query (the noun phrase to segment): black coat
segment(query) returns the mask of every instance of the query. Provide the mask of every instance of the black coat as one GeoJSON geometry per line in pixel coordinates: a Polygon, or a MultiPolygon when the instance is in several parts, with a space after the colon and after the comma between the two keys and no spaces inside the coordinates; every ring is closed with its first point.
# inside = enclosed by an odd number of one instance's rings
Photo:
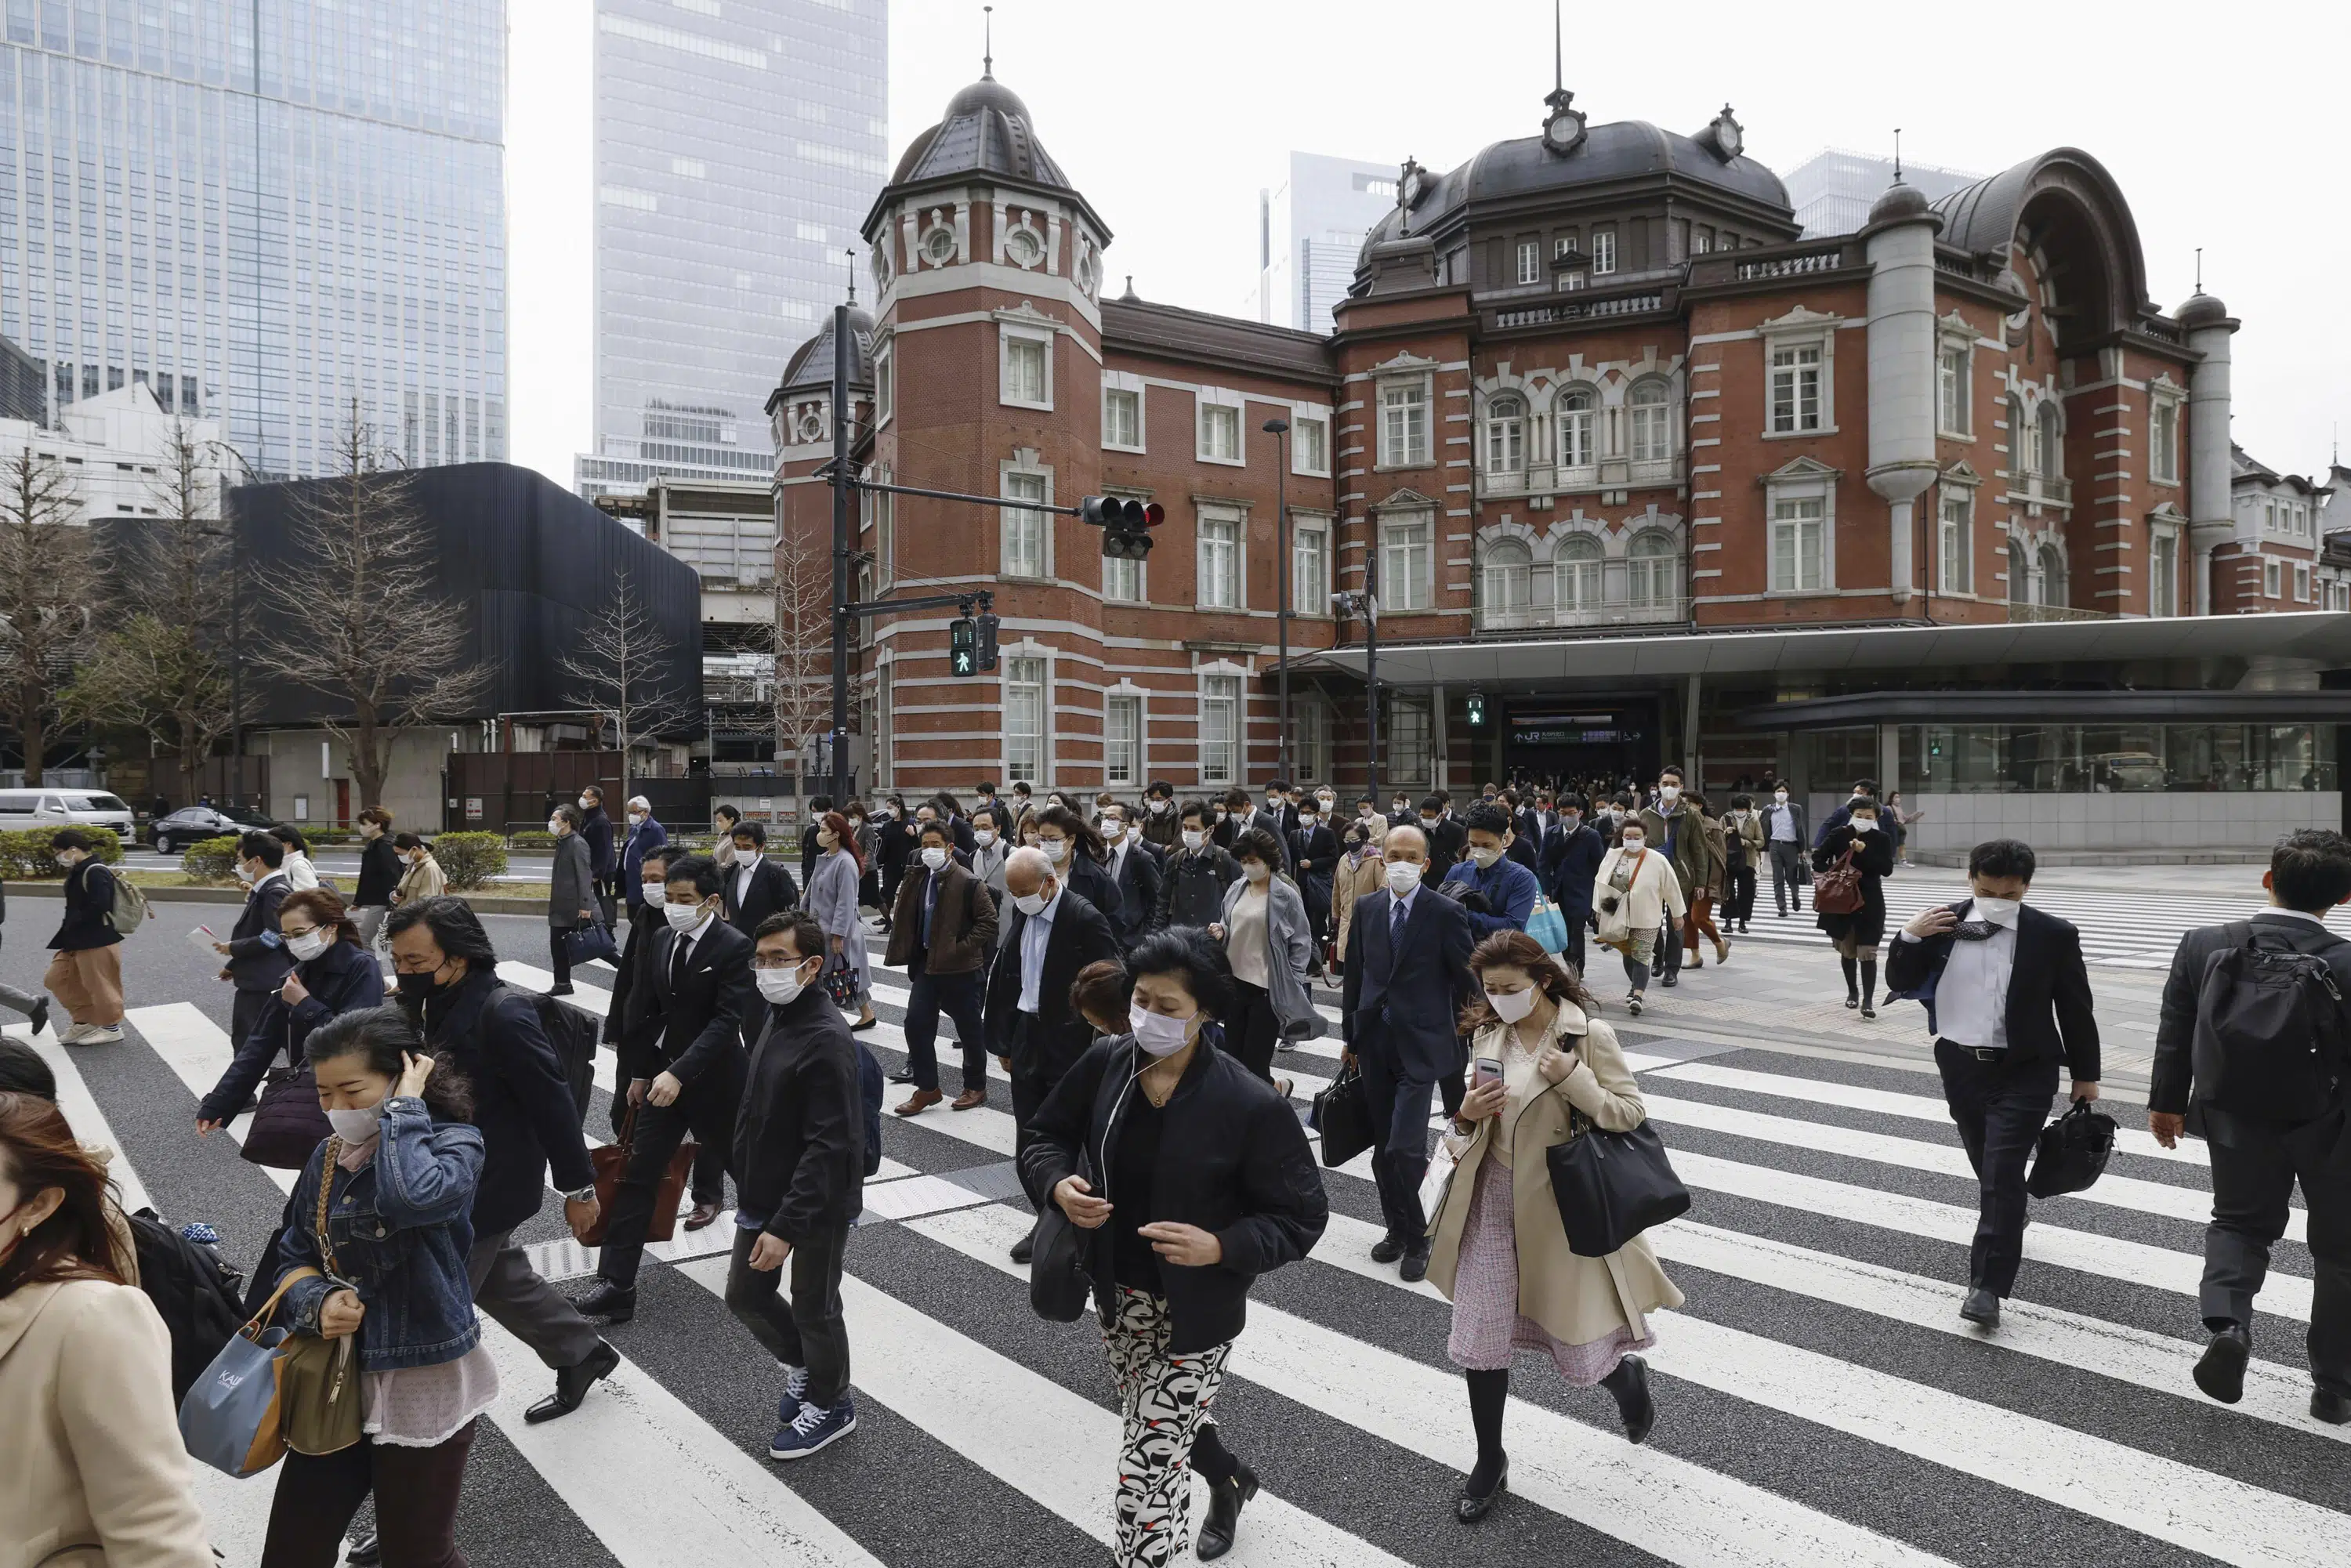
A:
{"type": "Polygon", "coordinates": [[[1448,815],[1440,818],[1434,830],[1429,830],[1416,817],[1410,825],[1420,827],[1428,839],[1428,858],[1423,875],[1424,885],[1432,892],[1443,882],[1452,867],[1461,859],[1467,844],[1467,831],[1458,817],[1448,815]]]}
{"type": "Polygon", "coordinates": [[[800,883],[804,886],[812,879],[815,863],[823,852],[817,841],[818,827],[814,822],[804,827],[800,841],[802,866],[800,883]]]}
{"type": "Polygon", "coordinates": [[[580,832],[590,852],[591,875],[600,880],[611,878],[617,868],[612,821],[600,804],[585,810],[580,832]]]}
{"type": "Polygon", "coordinates": [[[476,1239],[513,1229],[541,1208],[550,1178],[557,1190],[574,1191],[591,1186],[594,1178],[567,1071],[539,1023],[532,998],[503,985],[491,970],[478,968],[454,987],[433,993],[421,1009],[424,1034],[434,1049],[446,1051],[472,1084],[475,1101],[473,1122],[484,1139],[485,1158],[471,1210],[476,1239]]]}
{"type": "Polygon", "coordinates": [[[761,855],[755,869],[747,894],[738,902],[737,895],[741,862],[724,869],[725,883],[722,898],[726,922],[748,936],[767,916],[791,909],[799,904],[799,891],[788,868],[761,855]]]}
{"type": "Polygon", "coordinates": [[[877,837],[878,859],[882,871],[901,873],[917,847],[918,840],[914,822],[902,818],[876,819],[873,824],[877,837]]]}
{"type": "Polygon", "coordinates": [[[1600,832],[1580,821],[1572,831],[1556,823],[1547,833],[1542,850],[1541,876],[1546,891],[1572,926],[1590,916],[1594,881],[1607,849],[1600,832]]]}
{"type": "MultiPolygon", "coordinates": [[[[1156,921],[1162,889],[1163,869],[1152,848],[1141,841],[1129,843],[1114,879],[1118,900],[1114,930],[1124,945],[1131,945],[1151,928],[1156,921]]],[[[1113,863],[1120,858],[1113,851],[1113,863]]]]}
{"type": "MultiPolygon", "coordinates": [[[[2324,956],[2342,990],[2351,996],[2351,943],[2324,925],[2283,913],[2262,912],[2250,920],[2193,929],[2182,935],[2162,993],[2147,1102],[2150,1110],[2191,1116],[2190,1130],[2210,1136],[2204,1124],[2213,1113],[2199,1101],[2199,1091],[2220,1082],[2220,1062],[2197,1058],[2196,1024],[2204,974],[2215,953],[2244,943],[2256,933],[2286,941],[2298,952],[2324,956]]],[[[2325,1108],[2313,1106],[2314,1116],[2325,1108]]]]}
{"type": "MultiPolygon", "coordinates": [[[[1224,1250],[1220,1262],[1202,1268],[1159,1262],[1160,1280],[1172,1319],[1168,1354],[1195,1353],[1235,1338],[1244,1326],[1247,1296],[1256,1277],[1307,1255],[1323,1233],[1329,1214],[1323,1186],[1297,1115],[1288,1102],[1223,1049],[1203,1042],[1165,1105],[1146,1222],[1186,1223],[1217,1235],[1224,1250]]],[[[1044,1202],[1063,1177],[1081,1173],[1099,1193],[1114,1164],[1126,1113],[1118,1101],[1144,1093],[1133,1081],[1146,1061],[1130,1035],[1092,1044],[1058,1083],[1037,1113],[1019,1166],[1026,1186],[1044,1202]]],[[[1114,1270],[1115,1221],[1084,1234],[1099,1312],[1107,1327],[1120,1300],[1114,1270]]]]}
{"type": "MultiPolygon", "coordinates": [[[[2065,1061],[2074,1080],[2096,1082],[2101,1073],[2101,1047],[2079,932],[2073,925],[2027,904],[2021,910],[2004,1018],[2009,1053],[2012,1061],[2047,1060],[2065,1061]]],[[[1889,990],[1917,992],[1931,976],[1940,977],[1957,939],[1949,932],[1913,942],[1897,936],[1888,949],[1886,977],[1889,990]]],[[[1947,906],[1964,918],[1972,899],[1947,906]]]]}
{"type": "Polygon", "coordinates": [[[230,949],[226,963],[235,989],[275,991],[294,966],[279,930],[279,913],[283,901],[293,890],[284,873],[274,872],[261,881],[249,893],[227,944],[230,949]]]}
{"type": "Polygon", "coordinates": [[[381,1007],[387,999],[381,972],[372,955],[357,942],[337,940],[317,957],[293,967],[310,995],[291,1009],[274,993],[267,998],[253,1032],[236,1046],[235,1059],[197,1108],[199,1120],[225,1121],[239,1113],[282,1054],[287,1065],[298,1065],[308,1034],[319,1026],[341,1014],[381,1007]]]}
{"type": "Polygon", "coordinates": [[[1458,1070],[1459,1053],[1456,1019],[1472,987],[1468,964],[1475,941],[1467,909],[1454,899],[1425,885],[1414,897],[1401,953],[1392,947],[1390,931],[1395,895],[1386,886],[1357,899],[1351,916],[1343,984],[1342,1032],[1349,1050],[1382,1060],[1402,1079],[1432,1083],[1458,1070]]]}
{"type": "Polygon", "coordinates": [[[1092,859],[1081,843],[1072,843],[1070,860],[1064,862],[1067,872],[1065,880],[1070,890],[1079,894],[1108,920],[1113,936],[1124,946],[1141,933],[1129,931],[1123,912],[1123,896],[1112,879],[1107,866],[1092,859]]]}
{"type": "Polygon", "coordinates": [[[1242,875],[1238,865],[1227,852],[1212,842],[1204,842],[1199,851],[1177,852],[1166,866],[1163,879],[1158,924],[1164,926],[1193,926],[1202,928],[1222,920],[1224,892],[1242,875]]]}
{"type": "Polygon", "coordinates": [[[1029,918],[1014,904],[1008,904],[1002,945],[990,968],[985,999],[984,1027],[990,1053],[1011,1058],[1015,1071],[1055,1080],[1067,1071],[1092,1041],[1094,1030],[1070,1004],[1069,989],[1078,971],[1093,961],[1118,957],[1121,949],[1108,920],[1082,895],[1067,887],[1060,894],[1044,954],[1039,998],[1038,1026],[1024,1043],[1016,1040],[1021,987],[1021,946],[1029,918]]]}
{"type": "Polygon", "coordinates": [[[389,906],[404,869],[388,834],[381,834],[363,843],[360,857],[360,873],[352,904],[356,907],[389,906]]]}
{"type": "Polygon", "coordinates": [[[734,1165],[740,1213],[763,1218],[766,1232],[796,1246],[846,1228],[861,1211],[866,1138],[859,1051],[853,1037],[820,984],[782,1007],[763,1006],[735,1127],[734,1165]]]}
{"type": "MultiPolygon", "coordinates": [[[[1835,939],[1850,939],[1874,948],[1885,939],[1886,905],[1881,879],[1894,871],[1894,844],[1883,830],[1869,835],[1855,852],[1853,862],[1861,873],[1862,909],[1852,914],[1816,914],[1816,925],[1835,939]]],[[[1825,872],[1841,860],[1846,847],[1860,838],[1847,823],[1840,823],[1831,828],[1812,855],[1814,872],[1825,872]]]]}
{"type": "Polygon", "coordinates": [[[740,1073],[747,1030],[757,1022],[759,1004],[750,965],[751,939],[722,921],[712,921],[694,943],[682,984],[673,984],[673,957],[681,936],[665,925],[651,933],[631,999],[634,1013],[618,1045],[620,1082],[651,1078],[665,1071],[690,1086],[706,1075],[724,1082],[723,1074],[740,1073]]]}
{"type": "Polygon", "coordinates": [[[1529,836],[1515,834],[1504,852],[1507,858],[1516,861],[1536,875],[1540,884],[1541,870],[1538,853],[1529,836]]]}
{"type": "Polygon", "coordinates": [[[110,918],[114,893],[113,873],[95,859],[84,859],[67,877],[64,883],[64,915],[58,930],[48,944],[49,949],[66,951],[89,950],[122,941],[110,918]]]}
{"type": "Polygon", "coordinates": [[[627,936],[616,967],[617,972],[601,1035],[605,1043],[615,1048],[641,1019],[645,953],[652,946],[653,933],[665,924],[658,913],[659,904],[640,904],[631,910],[627,936]]]}
{"type": "Polygon", "coordinates": [[[1341,852],[1338,839],[1330,828],[1319,821],[1311,831],[1301,827],[1289,832],[1286,845],[1293,874],[1320,876],[1327,881],[1332,874],[1341,852]]]}

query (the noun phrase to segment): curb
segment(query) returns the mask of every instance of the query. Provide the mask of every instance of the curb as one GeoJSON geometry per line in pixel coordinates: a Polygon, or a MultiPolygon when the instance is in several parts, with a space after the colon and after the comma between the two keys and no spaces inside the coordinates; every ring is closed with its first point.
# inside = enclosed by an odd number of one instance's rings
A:
{"type": "MultiPolygon", "coordinates": [[[[154,887],[142,885],[140,890],[152,904],[186,904],[243,905],[246,896],[237,889],[197,887],[154,887]]],[[[543,915],[547,910],[543,900],[477,895],[454,894],[467,903],[478,915],[543,915]]],[[[62,882],[10,881],[4,884],[9,897],[62,898],[62,882]]]]}

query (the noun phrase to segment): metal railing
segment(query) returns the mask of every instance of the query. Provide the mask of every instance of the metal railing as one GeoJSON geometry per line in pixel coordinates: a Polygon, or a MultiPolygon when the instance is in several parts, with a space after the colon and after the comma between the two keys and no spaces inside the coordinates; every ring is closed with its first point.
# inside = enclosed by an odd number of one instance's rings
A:
{"type": "Polygon", "coordinates": [[[1473,615],[1473,630],[1479,632],[1663,624],[1685,622],[1688,616],[1688,601],[1677,596],[1647,602],[1568,606],[1478,607],[1473,615]]]}
{"type": "Polygon", "coordinates": [[[1742,281],[1832,271],[1841,268],[1844,248],[1841,241],[1836,245],[1814,250],[1738,262],[1734,277],[1742,281]]]}
{"type": "Polygon", "coordinates": [[[1589,300],[1563,299],[1535,306],[1496,312],[1495,324],[1498,329],[1649,312],[1664,308],[1665,296],[1661,293],[1645,293],[1589,300]]]}
{"type": "Polygon", "coordinates": [[[1658,459],[1631,460],[1628,465],[1630,483],[1636,485],[1646,485],[1677,483],[1680,477],[1680,461],[1677,456],[1658,459]]]}
{"type": "Polygon", "coordinates": [[[2011,601],[2008,605],[2007,621],[2012,624],[2040,623],[2105,620],[2117,618],[2113,612],[2062,606],[2028,603],[2011,601]]]}

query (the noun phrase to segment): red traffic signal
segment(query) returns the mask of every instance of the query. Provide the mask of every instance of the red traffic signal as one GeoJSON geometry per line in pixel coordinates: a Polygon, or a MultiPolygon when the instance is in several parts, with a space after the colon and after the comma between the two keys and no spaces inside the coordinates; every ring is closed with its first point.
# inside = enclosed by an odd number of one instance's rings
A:
{"type": "Polygon", "coordinates": [[[1080,510],[1083,522],[1104,528],[1103,554],[1112,559],[1144,559],[1152,546],[1148,530],[1162,524],[1165,515],[1164,507],[1155,502],[1145,503],[1130,497],[1088,497],[1081,499],[1080,510]]]}

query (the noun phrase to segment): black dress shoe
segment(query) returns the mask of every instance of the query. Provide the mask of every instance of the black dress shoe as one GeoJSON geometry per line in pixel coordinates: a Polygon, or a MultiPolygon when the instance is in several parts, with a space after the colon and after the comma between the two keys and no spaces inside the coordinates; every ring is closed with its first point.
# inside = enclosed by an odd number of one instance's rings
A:
{"type": "Polygon", "coordinates": [[[546,994],[552,997],[568,997],[575,994],[574,987],[570,983],[565,982],[553,985],[546,994]]]}
{"type": "Polygon", "coordinates": [[[2250,1356],[2250,1333],[2243,1325],[2232,1324],[2214,1333],[2204,1354],[2193,1370],[2193,1378],[2199,1389],[2209,1396],[2224,1404],[2234,1405],[2241,1400],[2244,1372],[2250,1356]]]}
{"type": "Polygon", "coordinates": [[[1374,1261],[1383,1264],[1394,1262],[1403,1255],[1405,1249],[1404,1242],[1394,1235],[1385,1235],[1370,1249],[1370,1256],[1374,1261]]]}
{"type": "Polygon", "coordinates": [[[2000,1318],[2000,1298],[1987,1287],[1970,1287],[1960,1309],[1960,1317],[1989,1330],[1996,1327],[2000,1318]]]}
{"type": "Polygon", "coordinates": [[[380,1535],[371,1530],[354,1538],[343,1561],[354,1568],[377,1568],[382,1560],[380,1535]]]}
{"type": "Polygon", "coordinates": [[[1031,1261],[1033,1251],[1033,1233],[1025,1235],[1010,1248],[1010,1259],[1017,1263],[1026,1264],[1031,1261]]]}
{"type": "Polygon", "coordinates": [[[1663,976],[1659,983],[1666,988],[1675,988],[1678,983],[1678,975],[1675,973],[1667,973],[1663,976]]]}
{"type": "Polygon", "coordinates": [[[2340,1426],[2351,1423],[2351,1397],[2322,1388],[2314,1390],[2310,1404],[2310,1413],[2314,1418],[2325,1423],[2340,1426]]]}
{"type": "Polygon", "coordinates": [[[1505,1457],[1491,1489],[1481,1494],[1473,1492],[1467,1483],[1458,1499],[1456,1507],[1457,1518],[1463,1523],[1474,1523],[1486,1515],[1507,1489],[1509,1470],[1508,1460],[1505,1457]]]}
{"type": "Polygon", "coordinates": [[[525,1413],[526,1424],[538,1424],[570,1414],[580,1406],[592,1385],[615,1371],[621,1361],[618,1351],[601,1340],[582,1363],[557,1370],[557,1385],[555,1393],[530,1406],[525,1413]]]}
{"type": "Polygon", "coordinates": [[[1408,1247],[1403,1255],[1399,1271],[1400,1277],[1405,1283],[1417,1283],[1426,1277],[1434,1244],[1425,1239],[1408,1247]]]}
{"type": "Polygon", "coordinates": [[[886,1074],[888,1082],[899,1084],[910,1084],[914,1082],[914,1075],[911,1071],[901,1071],[886,1074]]]}
{"type": "Polygon", "coordinates": [[[1210,1486],[1207,1515],[1201,1527],[1194,1547],[1194,1554],[1200,1562],[1211,1561],[1225,1555],[1233,1546],[1238,1514],[1243,1505],[1253,1500],[1260,1487],[1257,1476],[1245,1465],[1241,1465],[1236,1478],[1210,1486]]]}
{"type": "Polygon", "coordinates": [[[600,1281],[595,1289],[573,1304],[583,1316],[604,1319],[613,1324],[623,1323],[632,1319],[637,1295],[634,1288],[619,1286],[608,1281],[600,1281]]]}
{"type": "Polygon", "coordinates": [[[37,1034],[46,1030],[48,1025],[50,1001],[47,996],[43,996],[26,1016],[33,1033],[37,1034]]]}
{"type": "Polygon", "coordinates": [[[1625,1354],[1604,1382],[1615,1399],[1628,1440],[1636,1445],[1644,1442],[1654,1426],[1656,1412],[1645,1359],[1636,1354],[1625,1354]]]}

